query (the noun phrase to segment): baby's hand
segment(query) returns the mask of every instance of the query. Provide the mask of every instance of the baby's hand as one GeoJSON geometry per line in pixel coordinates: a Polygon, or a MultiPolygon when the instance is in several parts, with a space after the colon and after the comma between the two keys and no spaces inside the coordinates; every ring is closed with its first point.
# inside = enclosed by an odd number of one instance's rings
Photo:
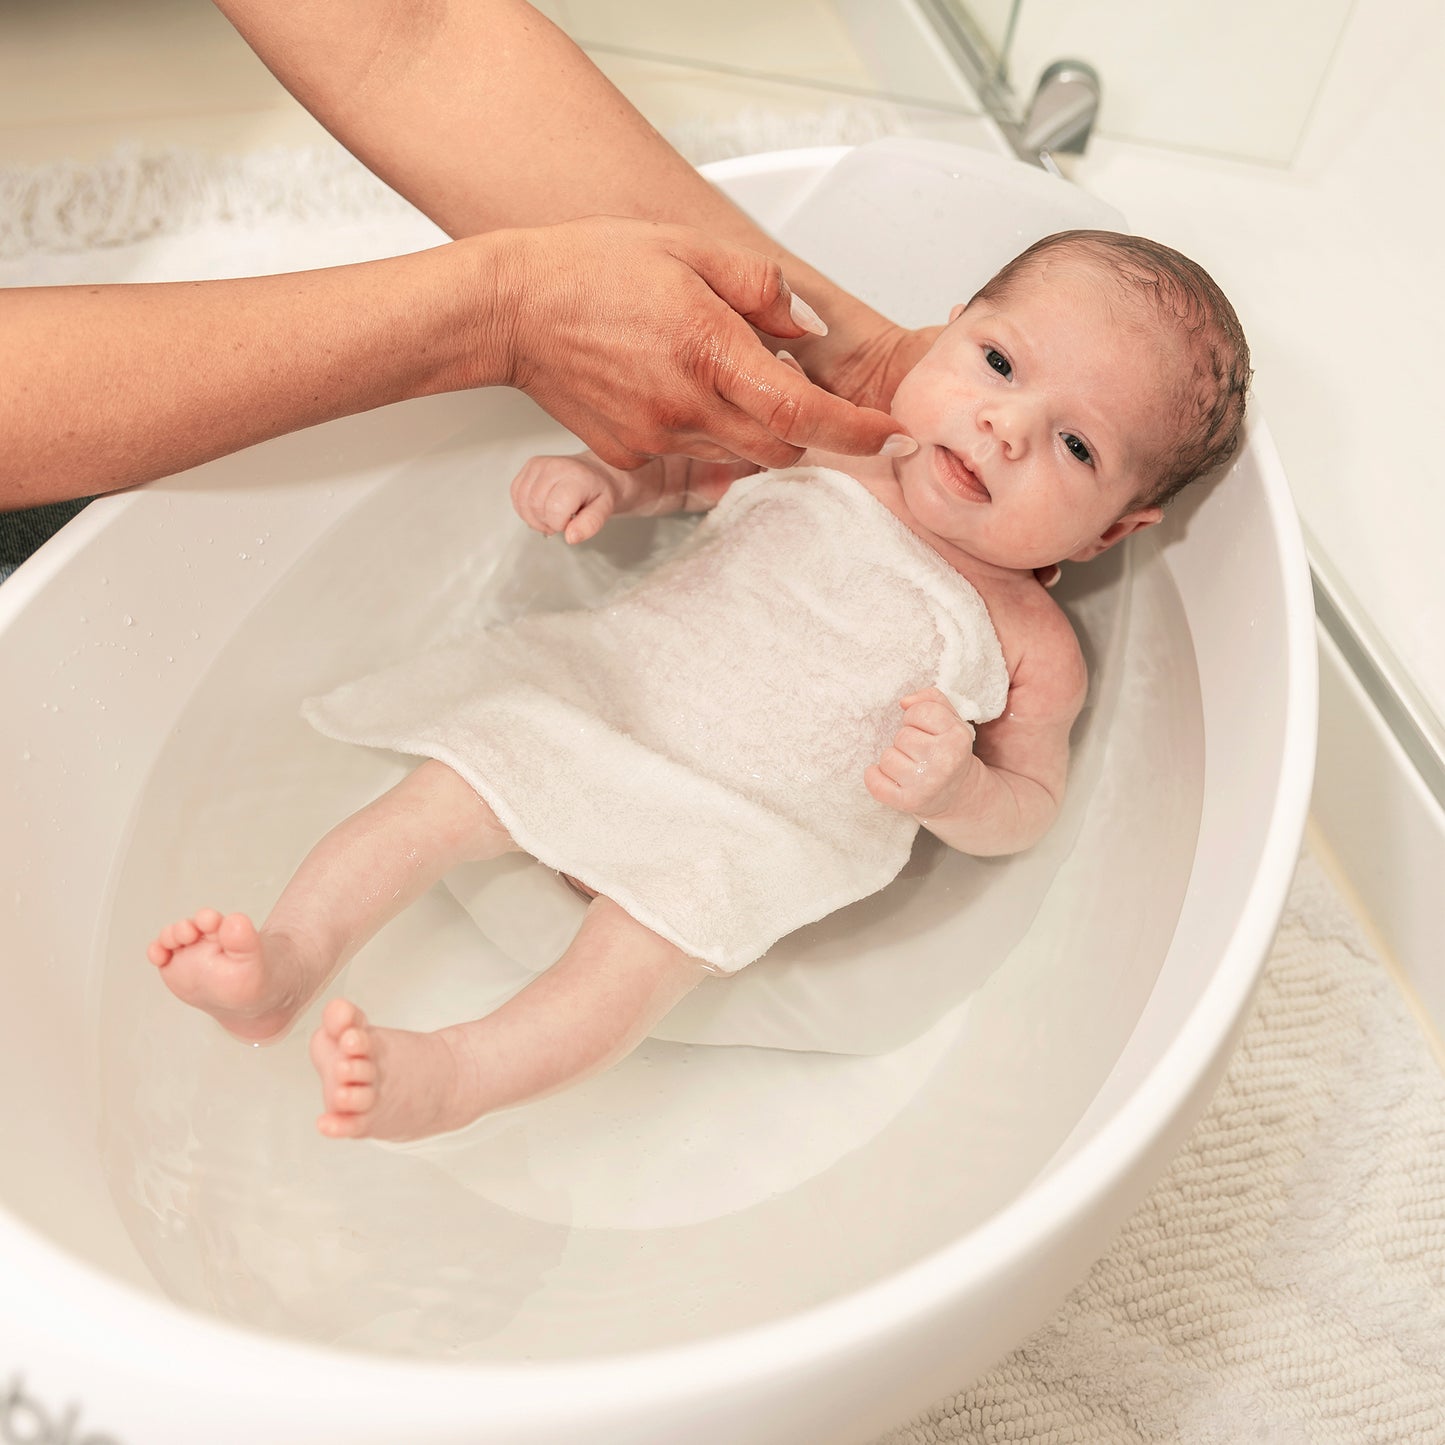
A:
{"type": "Polygon", "coordinates": [[[917,817],[930,818],[949,812],[959,799],[961,789],[974,764],[974,727],[963,719],[935,687],[902,698],[903,722],[892,743],[877,762],[866,770],[864,780],[871,797],[888,806],[917,817]]]}
{"type": "Polygon", "coordinates": [[[547,536],[561,531],[569,545],[595,537],[612,513],[616,502],[615,480],[606,465],[587,454],[562,456],[540,456],[528,460],[511,484],[511,497],[517,513],[527,525],[547,536]]]}

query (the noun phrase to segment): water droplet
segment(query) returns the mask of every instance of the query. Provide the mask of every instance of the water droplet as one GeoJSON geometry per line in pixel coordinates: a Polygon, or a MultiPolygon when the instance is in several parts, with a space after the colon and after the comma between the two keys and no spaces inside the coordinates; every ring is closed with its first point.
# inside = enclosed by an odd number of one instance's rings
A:
{"type": "Polygon", "coordinates": [[[134,625],[134,620],[131,614],[125,614],[123,618],[123,624],[128,627],[134,625]]]}

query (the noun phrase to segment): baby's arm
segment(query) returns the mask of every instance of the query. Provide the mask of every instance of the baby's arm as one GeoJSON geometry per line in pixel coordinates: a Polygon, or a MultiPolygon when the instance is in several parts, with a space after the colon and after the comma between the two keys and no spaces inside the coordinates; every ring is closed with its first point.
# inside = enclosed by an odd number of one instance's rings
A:
{"type": "Polygon", "coordinates": [[[1083,704],[1088,679],[1077,641],[1064,615],[1050,603],[1040,609],[1028,643],[1014,662],[1004,714],[973,732],[935,688],[901,700],[905,718],[893,744],[864,776],[870,794],[881,802],[910,814],[948,845],[980,857],[1023,851],[1039,840],[1053,823],[1063,799],[1068,767],[1070,730],[1083,704]]]}
{"type": "Polygon", "coordinates": [[[610,467],[589,451],[567,456],[537,456],[526,463],[512,483],[511,494],[515,509],[527,524],[547,536],[560,531],[568,543],[577,543],[595,536],[611,516],[626,514],[652,516],[679,511],[701,511],[714,507],[731,482],[758,469],[749,462],[707,462],[683,456],[657,457],[631,472],[610,467]]]}

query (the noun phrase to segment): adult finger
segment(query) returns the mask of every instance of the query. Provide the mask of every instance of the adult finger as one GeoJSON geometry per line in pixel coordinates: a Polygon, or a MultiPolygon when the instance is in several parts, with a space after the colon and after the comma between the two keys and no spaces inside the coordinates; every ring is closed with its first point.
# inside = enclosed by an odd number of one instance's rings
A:
{"type": "Polygon", "coordinates": [[[827,336],[828,325],[804,299],[793,293],[778,262],[748,248],[714,241],[699,232],[690,232],[680,238],[677,253],[717,295],[755,327],[774,336],[793,338],[805,335],[827,336]]]}
{"type": "Polygon", "coordinates": [[[726,422],[720,417],[717,422],[718,429],[725,432],[731,452],[702,445],[687,448],[687,454],[717,461],[742,460],[760,467],[782,468],[794,465],[803,454],[803,448],[781,440],[755,419],[736,407],[728,407],[726,422]]]}
{"type": "Polygon", "coordinates": [[[814,446],[833,452],[857,456],[906,455],[917,449],[917,443],[900,431],[896,422],[886,413],[869,408],[859,408],[819,387],[759,346],[758,354],[749,367],[722,371],[717,388],[728,401],[761,424],[772,436],[798,447],[814,446]]]}

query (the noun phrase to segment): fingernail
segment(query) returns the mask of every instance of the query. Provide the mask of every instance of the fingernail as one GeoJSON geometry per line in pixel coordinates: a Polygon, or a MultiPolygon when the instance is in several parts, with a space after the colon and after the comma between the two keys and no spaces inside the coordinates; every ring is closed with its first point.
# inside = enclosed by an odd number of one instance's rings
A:
{"type": "Polygon", "coordinates": [[[828,327],[808,303],[794,292],[790,300],[790,315],[795,324],[801,327],[806,331],[821,337],[828,335],[828,327]]]}
{"type": "Polygon", "coordinates": [[[905,434],[899,433],[889,437],[880,449],[878,455],[892,458],[910,455],[918,450],[918,445],[916,441],[905,434]]]}
{"type": "Polygon", "coordinates": [[[791,362],[796,363],[796,359],[791,353],[784,349],[779,349],[775,354],[777,359],[786,363],[791,362]]]}

